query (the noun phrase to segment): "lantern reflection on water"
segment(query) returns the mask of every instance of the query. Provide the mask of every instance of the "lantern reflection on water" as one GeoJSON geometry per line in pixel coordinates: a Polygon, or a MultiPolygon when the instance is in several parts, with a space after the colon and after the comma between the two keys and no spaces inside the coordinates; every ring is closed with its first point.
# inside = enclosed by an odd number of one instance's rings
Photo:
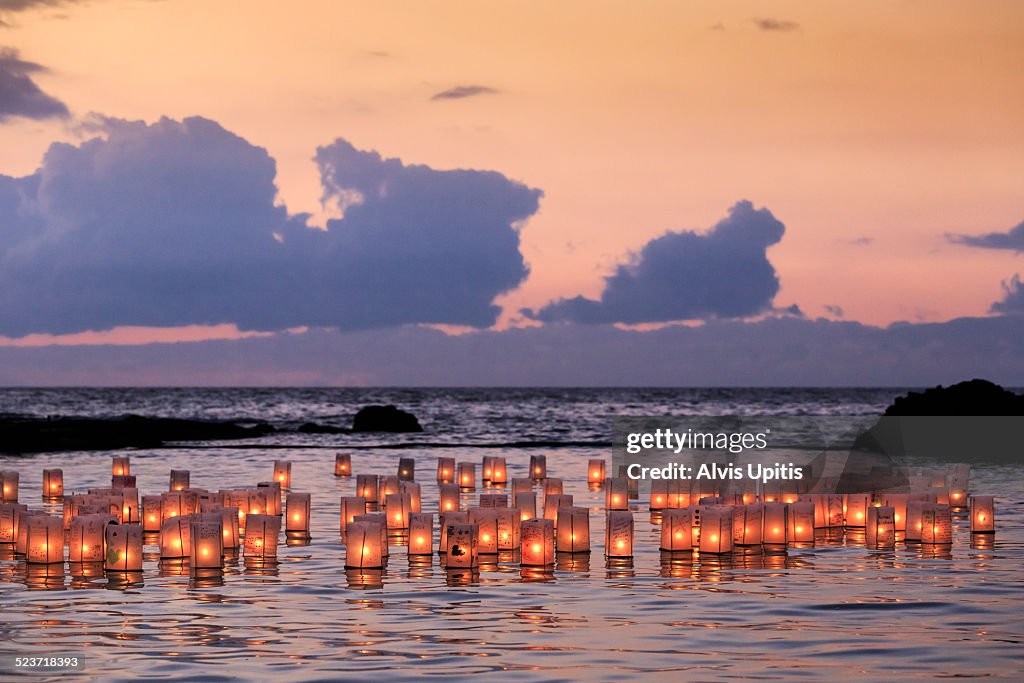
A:
{"type": "Polygon", "coordinates": [[[386,542],[382,546],[382,532],[386,533],[380,523],[368,521],[354,521],[349,524],[347,533],[345,567],[357,569],[374,569],[383,567],[386,547],[386,542]]]}
{"type": "Polygon", "coordinates": [[[608,511],[606,516],[605,543],[606,557],[633,557],[633,537],[634,527],[633,516],[630,511],[608,511]]]}
{"type": "Polygon", "coordinates": [[[108,524],[105,528],[105,541],[104,569],[108,571],[137,572],[142,570],[143,533],[141,527],[134,525],[122,525],[108,524]]]}
{"type": "Polygon", "coordinates": [[[286,501],[286,533],[303,535],[308,537],[310,528],[311,494],[298,492],[289,492],[286,501]]]}
{"type": "Polygon", "coordinates": [[[734,510],[731,506],[712,504],[714,505],[702,505],[698,507],[700,524],[699,553],[722,554],[732,552],[734,545],[734,510]]]}
{"type": "Polygon", "coordinates": [[[291,487],[292,475],[292,462],[283,460],[275,460],[273,468],[273,480],[279,483],[282,489],[286,489],[291,487]]]}
{"type": "Polygon", "coordinates": [[[556,529],[557,527],[556,546],[558,552],[567,552],[571,553],[584,552],[590,552],[590,538],[589,509],[582,507],[571,506],[567,507],[560,507],[557,512],[556,529]]]}
{"type": "Polygon", "coordinates": [[[412,512],[409,516],[408,555],[433,555],[433,513],[412,512]]]}
{"type": "Polygon", "coordinates": [[[605,506],[607,510],[627,510],[629,497],[627,480],[619,478],[610,478],[605,480],[604,484],[605,492],[605,506]]]}
{"type": "Polygon", "coordinates": [[[476,524],[468,523],[469,524],[449,523],[446,530],[446,568],[472,568],[478,566],[478,546],[479,530],[476,524]]]}
{"type": "Polygon", "coordinates": [[[529,475],[532,480],[541,480],[547,477],[546,455],[531,455],[529,465],[529,475]]]}
{"type": "Polygon", "coordinates": [[[890,549],[895,547],[895,509],[890,506],[882,506],[878,507],[870,507],[867,512],[867,520],[865,528],[865,540],[867,547],[874,549],[890,549]]]}
{"type": "Polygon", "coordinates": [[[171,469],[169,479],[169,491],[180,491],[190,487],[190,470],[175,469],[171,469]]]}
{"type": "Polygon", "coordinates": [[[547,519],[532,519],[521,522],[521,566],[548,566],[555,564],[555,550],[554,523],[547,519]]]}
{"type": "Polygon", "coordinates": [[[350,477],[352,473],[351,458],[351,454],[347,453],[336,453],[334,475],[337,477],[350,477]]]}
{"type": "Polygon", "coordinates": [[[63,473],[62,469],[56,468],[54,469],[43,469],[42,492],[43,499],[53,499],[63,497],[63,473]]]}
{"type": "Polygon", "coordinates": [[[37,515],[27,519],[26,542],[26,562],[32,564],[36,563],[40,564],[63,563],[64,559],[64,537],[63,520],[58,517],[47,515],[37,515]]]}
{"type": "Polygon", "coordinates": [[[20,476],[19,472],[10,470],[0,471],[0,486],[2,486],[2,497],[0,497],[0,501],[7,503],[17,503],[19,495],[19,480],[20,476]]]}
{"type": "Polygon", "coordinates": [[[253,514],[247,516],[247,524],[243,547],[244,557],[264,559],[276,557],[281,527],[281,518],[275,515],[253,514]]]}
{"type": "Polygon", "coordinates": [[[415,461],[411,458],[400,458],[398,462],[397,476],[400,481],[414,481],[415,477],[415,461]]]}
{"type": "Polygon", "coordinates": [[[409,528],[409,514],[412,512],[411,507],[411,498],[409,494],[401,493],[390,493],[386,495],[385,506],[387,518],[387,530],[403,530],[409,528]]]}
{"type": "Polygon", "coordinates": [[[693,524],[693,508],[687,507],[683,508],[665,510],[661,519],[661,536],[660,549],[664,551],[688,551],[693,549],[697,530],[693,524]]]}
{"type": "Polygon", "coordinates": [[[344,496],[340,498],[340,530],[342,534],[346,533],[348,524],[353,521],[354,516],[366,514],[367,510],[366,498],[362,496],[344,496]]]}
{"type": "Polygon", "coordinates": [[[436,477],[438,484],[448,484],[454,482],[456,474],[456,470],[455,459],[451,457],[438,457],[437,462],[437,468],[436,477]]]}
{"type": "Polygon", "coordinates": [[[438,508],[439,513],[451,511],[458,511],[460,508],[460,493],[458,484],[441,483],[438,487],[438,508]]]}
{"type": "Polygon", "coordinates": [[[994,496],[971,496],[969,500],[970,530],[971,534],[978,533],[995,533],[994,496]]]}

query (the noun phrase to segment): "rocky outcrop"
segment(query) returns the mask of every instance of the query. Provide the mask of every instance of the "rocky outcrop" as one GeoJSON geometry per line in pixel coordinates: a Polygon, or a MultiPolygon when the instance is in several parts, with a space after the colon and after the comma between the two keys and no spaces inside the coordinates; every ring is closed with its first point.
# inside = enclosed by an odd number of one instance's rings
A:
{"type": "Polygon", "coordinates": [[[423,430],[415,415],[399,409],[393,405],[370,405],[360,409],[354,418],[352,432],[384,432],[399,433],[422,432],[423,430]]]}
{"type": "Polygon", "coordinates": [[[1016,394],[987,380],[973,379],[946,387],[939,386],[920,392],[911,392],[902,397],[897,397],[884,414],[889,416],[1024,416],[1024,396],[1016,394]]]}

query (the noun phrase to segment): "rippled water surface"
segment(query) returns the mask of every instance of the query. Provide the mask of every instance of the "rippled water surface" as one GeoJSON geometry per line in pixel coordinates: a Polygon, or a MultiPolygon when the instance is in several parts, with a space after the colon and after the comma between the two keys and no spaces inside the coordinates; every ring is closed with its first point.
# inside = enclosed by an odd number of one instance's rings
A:
{"type": "MultiPolygon", "coordinates": [[[[270,451],[255,444],[231,449],[212,444],[132,452],[132,468],[142,494],[166,490],[169,468],[191,469],[193,486],[216,489],[250,485],[270,478],[274,458],[293,461],[293,488],[313,493],[313,527],[309,545],[282,545],[277,566],[250,567],[236,560],[218,577],[192,577],[180,568],[160,564],[152,545],[140,581],[130,586],[108,582],[104,575],[73,576],[66,564],[59,573],[30,570],[0,549],[0,653],[11,654],[47,652],[85,655],[84,677],[112,680],[142,677],[183,680],[400,679],[423,675],[449,679],[475,673],[508,672],[518,680],[860,679],[879,680],[957,676],[1017,680],[1024,651],[1024,495],[1024,465],[973,467],[972,491],[997,495],[998,534],[973,543],[962,516],[955,519],[954,546],[938,551],[900,544],[895,551],[868,551],[856,534],[820,535],[815,548],[790,549],[788,556],[668,557],[658,551],[658,532],[644,503],[636,501],[636,554],[631,562],[609,562],[603,555],[603,493],[585,486],[586,459],[608,456],[607,448],[479,449],[464,446],[409,450],[354,450],[355,472],[393,474],[398,456],[415,457],[426,511],[436,511],[435,457],[479,461],[482,455],[505,455],[510,477],[523,476],[531,453],[546,453],[550,476],[565,478],[566,492],[591,510],[592,555],[561,560],[552,573],[523,572],[505,556],[473,573],[444,571],[435,556],[427,561],[412,560],[396,546],[384,572],[346,572],[338,524],[338,496],[353,494],[354,480],[332,477],[334,451],[349,438],[316,436],[303,445],[271,439],[279,448],[270,451]]],[[[21,470],[22,503],[58,511],[38,498],[42,468],[63,467],[68,490],[109,485],[111,452],[0,457],[0,468],[21,470]]],[[[549,405],[550,415],[538,417],[537,432],[550,436],[550,422],[572,423],[553,396],[533,400],[549,405]]],[[[487,433],[486,421],[503,406],[474,405],[471,433],[487,433]]],[[[595,411],[645,410],[619,398],[595,402],[595,411]]],[[[781,397],[779,403],[792,412],[792,397],[781,397]]],[[[511,419],[521,420],[528,409],[520,407],[511,419]]],[[[280,420],[302,420],[301,414],[288,414],[280,420]]],[[[573,415],[587,411],[574,403],[573,415]]]]}

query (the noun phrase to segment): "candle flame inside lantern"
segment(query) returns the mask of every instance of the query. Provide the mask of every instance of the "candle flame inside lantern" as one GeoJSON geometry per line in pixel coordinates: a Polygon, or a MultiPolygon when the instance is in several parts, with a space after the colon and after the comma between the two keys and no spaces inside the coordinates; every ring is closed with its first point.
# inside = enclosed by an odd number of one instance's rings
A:
{"type": "Polygon", "coordinates": [[[857,512],[856,515],[857,519],[859,520],[863,519],[863,513],[861,512],[857,512]]]}
{"type": "Polygon", "coordinates": [[[521,519],[525,521],[526,520],[530,519],[530,516],[526,513],[524,512],[521,517],[521,519]]]}
{"type": "Polygon", "coordinates": [[[780,529],[778,528],[773,528],[773,533],[777,535],[780,533],[780,529]]]}
{"type": "Polygon", "coordinates": [[[802,526],[798,526],[795,530],[797,533],[801,533],[803,531],[803,527],[802,526]]]}
{"type": "Polygon", "coordinates": [[[396,521],[400,521],[402,520],[402,516],[401,513],[397,513],[394,517],[396,521]]]}
{"type": "Polygon", "coordinates": [[[283,474],[281,475],[279,475],[278,480],[279,482],[283,482],[285,478],[283,474]]]}
{"type": "Polygon", "coordinates": [[[541,469],[538,467],[534,470],[536,474],[540,474],[541,473],[541,469]]]}
{"type": "Polygon", "coordinates": [[[675,538],[678,539],[682,539],[683,537],[683,536],[682,532],[677,531],[675,534],[675,538]]]}
{"type": "Polygon", "coordinates": [[[659,496],[656,498],[656,502],[661,503],[662,501],[662,496],[659,496]]]}
{"type": "Polygon", "coordinates": [[[620,548],[620,549],[625,547],[625,545],[624,541],[619,540],[617,544],[617,547],[620,548]]]}
{"type": "Polygon", "coordinates": [[[361,547],[361,554],[365,554],[369,551],[368,550],[367,546],[363,545],[361,547]]]}
{"type": "Polygon", "coordinates": [[[541,551],[541,546],[538,544],[534,544],[532,547],[533,552],[538,553],[541,551]]]}
{"type": "Polygon", "coordinates": [[[958,499],[960,498],[960,494],[959,493],[955,493],[951,496],[954,498],[958,499]]]}
{"type": "Polygon", "coordinates": [[[299,517],[301,516],[297,513],[293,515],[293,521],[299,521],[301,517],[299,517]]]}
{"type": "Polygon", "coordinates": [[[447,510],[451,510],[452,508],[452,504],[449,502],[445,504],[445,509],[447,510]]]}
{"type": "Polygon", "coordinates": [[[482,539],[483,541],[488,542],[490,539],[490,535],[488,534],[483,534],[482,539]]]}
{"type": "Polygon", "coordinates": [[[56,490],[57,488],[57,484],[51,484],[51,490],[56,490]]]}
{"type": "Polygon", "coordinates": [[[174,539],[173,544],[175,547],[179,547],[181,546],[181,542],[180,539],[174,539]]]}
{"type": "Polygon", "coordinates": [[[895,515],[894,513],[894,519],[897,523],[900,519],[900,516],[897,512],[895,515]]]}
{"type": "Polygon", "coordinates": [[[619,497],[618,495],[614,495],[612,498],[612,502],[616,505],[619,501],[619,497]]]}
{"type": "Polygon", "coordinates": [[[422,537],[418,537],[417,540],[417,544],[423,545],[422,544],[424,543],[424,539],[422,537]]]}
{"type": "Polygon", "coordinates": [[[403,476],[408,474],[408,471],[403,469],[402,472],[402,474],[403,476]]]}
{"type": "MultiPolygon", "coordinates": [[[[717,542],[718,538],[719,537],[715,534],[714,533],[711,537],[711,541],[713,542],[717,542]]],[[[622,545],[620,541],[620,548],[621,546],[622,545]]]]}

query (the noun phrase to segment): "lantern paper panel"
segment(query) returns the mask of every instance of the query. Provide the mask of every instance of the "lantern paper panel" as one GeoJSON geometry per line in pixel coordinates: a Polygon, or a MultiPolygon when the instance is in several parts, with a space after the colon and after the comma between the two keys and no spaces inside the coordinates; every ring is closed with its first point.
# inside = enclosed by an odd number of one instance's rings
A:
{"type": "Polygon", "coordinates": [[[563,492],[563,480],[559,478],[545,478],[543,481],[543,493],[545,498],[550,495],[561,495],[563,492]]]}
{"type": "Polygon", "coordinates": [[[498,550],[498,516],[496,508],[474,507],[469,509],[469,521],[476,527],[478,532],[476,548],[478,553],[485,554],[496,554],[498,550]]]}
{"type": "Polygon", "coordinates": [[[498,518],[498,551],[505,551],[514,550],[520,548],[520,532],[521,522],[518,511],[513,508],[504,507],[494,508],[498,518]]]}
{"type": "Polygon", "coordinates": [[[277,554],[277,550],[281,528],[281,518],[275,515],[255,514],[247,516],[247,524],[243,547],[243,552],[246,557],[262,559],[275,558],[277,554]]]}
{"type": "Polygon", "coordinates": [[[526,492],[532,492],[533,488],[533,480],[526,477],[517,477],[511,479],[510,486],[510,492],[514,498],[516,493],[526,492]]]}
{"type": "Polygon", "coordinates": [[[490,482],[493,469],[493,464],[494,456],[483,456],[481,463],[481,478],[484,483],[490,482]]]}
{"type": "Polygon", "coordinates": [[[463,489],[471,490],[475,489],[476,473],[476,468],[475,463],[469,462],[459,462],[457,466],[458,485],[463,489]]]}
{"type": "Polygon", "coordinates": [[[434,517],[432,513],[412,512],[409,516],[409,530],[408,555],[433,555],[433,521],[434,517]]]}
{"type": "Polygon", "coordinates": [[[378,522],[362,521],[354,521],[349,525],[347,533],[345,567],[356,569],[379,569],[383,567],[385,556],[386,542],[382,543],[382,532],[386,535],[386,531],[378,522]]]}
{"type": "Polygon", "coordinates": [[[606,518],[605,539],[606,557],[633,557],[633,541],[634,525],[633,516],[630,511],[608,511],[606,518]]]}
{"type": "Polygon", "coordinates": [[[995,521],[994,496],[970,496],[969,501],[970,529],[971,533],[995,533],[995,521]]]}
{"type": "Polygon", "coordinates": [[[918,501],[908,501],[906,507],[906,515],[904,540],[907,542],[920,542],[923,525],[922,518],[922,513],[925,507],[933,503],[918,501]]]}
{"type": "Polygon", "coordinates": [[[787,545],[789,524],[789,505],[781,502],[767,502],[762,504],[763,515],[762,536],[762,546],[766,552],[784,553],[787,545]]]}
{"type": "Polygon", "coordinates": [[[14,550],[17,555],[26,555],[28,546],[28,530],[31,519],[36,517],[47,516],[44,512],[40,511],[26,510],[24,511],[16,510],[16,533],[15,546],[14,550]]]}
{"type": "Polygon", "coordinates": [[[926,503],[921,513],[922,528],[921,533],[921,543],[925,545],[952,545],[952,513],[951,506],[942,504],[926,503]]]}
{"type": "Polygon", "coordinates": [[[863,528],[866,522],[867,510],[871,503],[870,494],[862,493],[855,494],[847,494],[846,499],[845,524],[847,528],[863,528]]]}
{"type": "Polygon", "coordinates": [[[890,506],[883,506],[877,507],[871,506],[868,510],[867,520],[865,528],[865,541],[868,548],[881,549],[895,548],[895,509],[890,506]]]}
{"type": "Polygon", "coordinates": [[[491,457],[491,471],[489,479],[492,484],[497,485],[503,485],[508,482],[507,465],[505,457],[491,457]]]}
{"type": "Polygon", "coordinates": [[[619,478],[609,478],[604,481],[605,495],[605,506],[607,510],[627,510],[629,497],[628,484],[626,480],[619,478]]]}
{"type": "Polygon", "coordinates": [[[721,554],[732,552],[734,545],[734,511],[732,507],[723,505],[701,505],[699,509],[700,526],[699,549],[701,553],[721,554]]]}
{"type": "Polygon", "coordinates": [[[200,519],[192,521],[190,529],[191,546],[190,557],[190,569],[209,569],[222,568],[224,551],[223,540],[223,527],[219,518],[209,521],[200,519]]]}
{"type": "Polygon", "coordinates": [[[414,481],[415,477],[415,461],[411,458],[400,458],[398,463],[397,476],[400,481],[414,481]]]}
{"type": "Polygon", "coordinates": [[[801,501],[789,504],[788,517],[789,524],[787,532],[789,543],[808,544],[813,544],[815,540],[814,535],[815,503],[801,501]]]}
{"type": "Polygon", "coordinates": [[[950,466],[946,478],[949,504],[954,507],[962,507],[968,502],[969,488],[970,465],[961,463],[959,464],[954,464],[950,466]]]}
{"type": "Polygon", "coordinates": [[[905,531],[906,527],[906,507],[909,500],[909,494],[903,493],[888,493],[884,495],[883,502],[884,506],[892,507],[894,511],[894,515],[895,531],[905,531]]]}
{"type": "Polygon", "coordinates": [[[455,524],[469,524],[469,515],[468,511],[449,511],[441,514],[439,522],[440,536],[438,548],[439,553],[447,553],[447,530],[450,525],[455,524]]]}
{"type": "Polygon", "coordinates": [[[381,552],[384,557],[389,556],[389,541],[386,512],[374,512],[362,515],[358,515],[353,518],[353,522],[371,522],[377,525],[379,528],[381,540],[381,552]]]}
{"type": "Polygon", "coordinates": [[[191,552],[191,537],[190,532],[191,518],[187,516],[177,516],[165,520],[161,525],[159,541],[161,558],[178,558],[189,557],[191,552]]]}
{"type": "Polygon", "coordinates": [[[411,512],[422,512],[422,489],[419,483],[412,481],[401,481],[398,493],[408,494],[410,497],[410,508],[411,512]]]}
{"type": "Polygon", "coordinates": [[[63,484],[63,469],[56,468],[52,469],[43,469],[42,492],[42,496],[46,499],[53,499],[62,497],[64,489],[63,484]]]}
{"type": "Polygon", "coordinates": [[[287,496],[286,505],[286,532],[294,534],[300,534],[308,536],[310,528],[311,494],[307,493],[293,492],[289,492],[287,496]]]}
{"type": "Polygon", "coordinates": [[[479,507],[495,508],[502,507],[508,507],[508,494],[489,494],[481,493],[479,497],[479,507]]]}
{"type": "Polygon", "coordinates": [[[603,484],[606,477],[606,464],[604,459],[591,459],[588,461],[587,474],[588,483],[592,485],[599,484],[603,484]]]}
{"type": "Polygon", "coordinates": [[[142,571],[143,531],[139,525],[124,525],[108,524],[105,528],[105,548],[104,569],[108,571],[136,572],[142,571]]]}
{"type": "Polygon", "coordinates": [[[438,512],[442,513],[459,510],[461,506],[460,499],[460,490],[458,484],[448,483],[441,483],[438,487],[438,512]]]}
{"type": "Polygon", "coordinates": [[[238,517],[238,509],[230,507],[222,507],[215,513],[220,515],[223,532],[223,544],[225,551],[232,550],[237,550],[241,544],[241,536],[238,517]]]}
{"type": "Polygon", "coordinates": [[[436,477],[438,484],[449,484],[455,482],[456,472],[456,468],[455,459],[450,457],[438,457],[437,464],[436,477]]]}
{"type": "Polygon", "coordinates": [[[26,553],[26,562],[32,564],[41,564],[64,563],[64,531],[62,518],[48,515],[31,516],[27,521],[26,553]]]}
{"type": "Polygon", "coordinates": [[[376,505],[378,502],[378,493],[379,483],[377,475],[358,474],[356,478],[356,494],[364,497],[368,504],[376,505]]]}
{"type": "Polygon", "coordinates": [[[547,470],[546,455],[531,455],[529,465],[530,478],[534,480],[543,480],[547,475],[547,470]]]}
{"type": "Polygon", "coordinates": [[[2,485],[2,502],[9,503],[17,503],[19,495],[19,484],[20,474],[16,471],[7,470],[5,471],[0,471],[0,485],[2,485]]]}
{"type": "Polygon", "coordinates": [[[690,506],[692,498],[691,485],[692,481],[681,479],[671,479],[666,481],[667,503],[667,508],[681,508],[690,506]]]}
{"type": "Polygon", "coordinates": [[[629,498],[633,499],[638,497],[639,491],[639,480],[631,477],[628,474],[628,465],[619,465],[617,475],[617,477],[626,481],[627,483],[627,490],[629,498]]]}
{"type": "Polygon", "coordinates": [[[130,460],[129,456],[114,456],[112,459],[112,469],[111,471],[112,477],[121,476],[131,476],[130,460]]]}
{"type": "Polygon", "coordinates": [[[184,514],[183,510],[185,506],[184,501],[184,494],[181,492],[167,492],[160,495],[161,501],[160,516],[161,522],[180,516],[184,514]]]}
{"type": "MultiPolygon", "coordinates": [[[[280,514],[280,509],[275,513],[273,500],[276,499],[279,506],[280,498],[278,493],[274,488],[266,487],[259,487],[252,489],[245,490],[247,508],[246,515],[251,514],[280,514]]],[[[240,516],[240,522],[244,523],[244,518],[240,516]]]]}
{"type": "Polygon", "coordinates": [[[764,508],[762,503],[751,503],[744,505],[740,505],[734,509],[734,536],[733,541],[735,545],[744,546],[756,546],[762,544],[764,508]]]}
{"type": "Polygon", "coordinates": [[[529,492],[524,492],[515,494],[514,499],[514,507],[519,513],[521,520],[528,520],[536,517],[536,495],[532,490],[529,492]]]}
{"type": "Polygon", "coordinates": [[[670,507],[669,502],[669,480],[661,479],[656,479],[651,481],[649,509],[653,511],[667,509],[670,507]]]}
{"type": "Polygon", "coordinates": [[[27,505],[15,503],[2,503],[0,506],[0,543],[10,544],[15,542],[17,537],[18,513],[23,512],[28,510],[27,505]]]}
{"type": "Polygon", "coordinates": [[[447,525],[446,542],[446,568],[472,568],[478,566],[478,546],[479,530],[476,524],[469,523],[467,524],[451,523],[447,525]]]}
{"type": "Polygon", "coordinates": [[[661,537],[660,550],[667,551],[688,551],[694,549],[694,541],[699,532],[693,523],[693,508],[687,507],[686,508],[668,509],[662,515],[661,537]]]}
{"type": "Polygon", "coordinates": [[[190,487],[190,471],[182,469],[171,469],[169,477],[169,491],[180,491],[190,487]]]}
{"type": "Polygon", "coordinates": [[[111,487],[115,492],[125,488],[137,488],[137,480],[135,475],[114,475],[112,478],[112,482],[111,487]]]}
{"type": "Polygon", "coordinates": [[[340,498],[340,530],[342,534],[346,533],[348,524],[354,521],[354,516],[366,514],[367,510],[367,504],[364,496],[344,496],[340,498]]]}
{"type": "Polygon", "coordinates": [[[256,488],[257,492],[261,492],[266,500],[261,503],[257,501],[255,504],[250,501],[250,507],[256,506],[252,511],[256,514],[282,515],[282,490],[280,482],[274,481],[268,482],[259,482],[256,488]]]}
{"type": "Polygon", "coordinates": [[[273,480],[279,483],[282,489],[286,489],[291,487],[292,477],[292,462],[284,460],[275,460],[273,467],[273,480]]]}
{"type": "Polygon", "coordinates": [[[553,520],[545,519],[532,519],[521,522],[521,566],[549,566],[555,564],[555,532],[553,520]]]}
{"type": "Polygon", "coordinates": [[[569,507],[573,505],[573,496],[568,494],[553,494],[545,496],[544,505],[544,518],[551,520],[556,523],[558,510],[561,507],[569,507]]]}
{"type": "Polygon", "coordinates": [[[397,475],[387,475],[380,478],[379,497],[381,502],[385,502],[387,495],[401,492],[401,481],[397,475]]]}
{"type": "Polygon", "coordinates": [[[337,453],[335,459],[335,466],[334,473],[336,477],[350,477],[352,474],[351,453],[337,453]]]}
{"type": "Polygon", "coordinates": [[[141,522],[141,514],[140,510],[138,489],[134,488],[126,488],[122,490],[121,511],[121,523],[128,524],[137,524],[141,522]]]}
{"type": "Polygon", "coordinates": [[[78,563],[103,562],[105,558],[104,545],[106,525],[116,523],[115,519],[107,514],[90,514],[88,515],[80,515],[72,518],[69,526],[68,537],[69,562],[78,563]]]}
{"type": "Polygon", "coordinates": [[[409,494],[403,493],[390,493],[386,495],[385,504],[387,519],[387,530],[404,530],[409,528],[409,515],[412,511],[411,506],[411,498],[409,494]]]}
{"type": "Polygon", "coordinates": [[[557,512],[556,529],[557,527],[556,546],[558,552],[567,552],[571,553],[584,552],[590,552],[590,538],[589,509],[582,507],[560,507],[557,512]]]}
{"type": "Polygon", "coordinates": [[[845,525],[842,496],[833,494],[814,494],[810,496],[810,501],[814,503],[815,507],[815,511],[814,528],[839,528],[845,525]]]}

